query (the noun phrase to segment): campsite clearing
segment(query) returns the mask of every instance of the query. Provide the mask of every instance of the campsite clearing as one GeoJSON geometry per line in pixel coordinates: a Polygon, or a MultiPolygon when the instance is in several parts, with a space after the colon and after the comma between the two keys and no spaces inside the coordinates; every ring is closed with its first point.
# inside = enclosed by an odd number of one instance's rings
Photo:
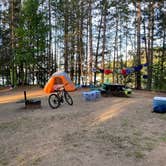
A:
{"type": "Polygon", "coordinates": [[[165,166],[166,160],[166,114],[160,114],[152,113],[152,101],[154,96],[166,96],[166,94],[146,91],[134,91],[131,97],[103,97],[96,101],[90,102],[84,101],[82,95],[83,90],[79,90],[71,93],[74,103],[73,107],[66,104],[62,105],[57,109],[51,109],[47,103],[48,96],[44,93],[42,89],[34,88],[27,89],[27,98],[40,98],[42,107],[39,109],[24,109],[24,103],[15,102],[22,99],[23,99],[23,92],[24,88],[20,89],[15,89],[8,91],[0,91],[0,165],[23,166],[37,165],[42,166],[48,165],[49,166],[107,166],[157,166],[165,166]]]}

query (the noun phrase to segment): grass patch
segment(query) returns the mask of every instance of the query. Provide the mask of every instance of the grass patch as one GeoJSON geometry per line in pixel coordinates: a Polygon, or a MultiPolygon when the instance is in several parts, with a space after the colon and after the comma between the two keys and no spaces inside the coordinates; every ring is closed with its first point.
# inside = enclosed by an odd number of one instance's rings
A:
{"type": "Polygon", "coordinates": [[[37,158],[32,161],[32,165],[35,166],[35,165],[39,165],[39,163],[43,160],[41,159],[43,158],[39,157],[37,158]]]}
{"type": "Polygon", "coordinates": [[[0,131],[8,130],[9,132],[9,130],[12,131],[17,129],[20,124],[20,122],[18,121],[13,121],[9,122],[4,122],[0,124],[0,131]]]}
{"type": "Polygon", "coordinates": [[[166,120],[166,114],[162,114],[158,116],[160,117],[159,118],[162,120],[166,120]]]}
{"type": "Polygon", "coordinates": [[[132,146],[139,147],[140,147],[140,142],[141,144],[140,138],[135,136],[130,136],[129,140],[128,138],[128,143],[132,145],[132,146]]]}
{"type": "Polygon", "coordinates": [[[149,142],[144,142],[144,143],[141,147],[142,150],[144,151],[148,151],[149,152],[153,150],[156,144],[154,143],[156,142],[151,142],[147,141],[149,142]]]}
{"type": "Polygon", "coordinates": [[[161,142],[162,140],[165,144],[166,142],[166,136],[162,136],[161,138],[160,136],[161,142]]]}
{"type": "Polygon", "coordinates": [[[2,158],[4,159],[0,159],[0,166],[5,166],[9,164],[8,161],[9,160],[2,158]]]}
{"type": "Polygon", "coordinates": [[[122,126],[124,127],[128,127],[129,125],[129,120],[128,119],[124,119],[122,122],[122,126]]]}
{"type": "Polygon", "coordinates": [[[134,131],[133,134],[134,136],[141,137],[143,133],[140,131],[134,131]]]}
{"type": "Polygon", "coordinates": [[[134,154],[135,158],[139,159],[143,159],[145,156],[145,154],[141,151],[135,151],[134,154]]]}
{"type": "Polygon", "coordinates": [[[129,138],[130,140],[129,136],[123,135],[118,135],[114,133],[110,133],[101,129],[98,129],[96,133],[96,138],[97,138],[99,142],[109,145],[110,143],[110,147],[112,145],[118,148],[122,149],[123,147],[123,150],[126,146],[126,142],[128,142],[129,138]]]}

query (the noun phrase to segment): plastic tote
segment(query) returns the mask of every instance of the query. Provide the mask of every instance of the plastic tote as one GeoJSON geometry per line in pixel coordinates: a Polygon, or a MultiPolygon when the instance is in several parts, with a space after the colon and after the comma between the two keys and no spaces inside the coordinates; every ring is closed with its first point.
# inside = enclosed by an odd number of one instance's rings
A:
{"type": "Polygon", "coordinates": [[[159,97],[157,96],[153,98],[153,111],[159,113],[166,113],[166,97],[159,97]]]}
{"type": "Polygon", "coordinates": [[[91,91],[87,92],[83,92],[83,94],[82,92],[84,100],[87,101],[94,101],[100,97],[100,92],[96,91],[91,91]]]}
{"type": "Polygon", "coordinates": [[[101,92],[97,90],[96,90],[92,92],[96,94],[95,95],[96,99],[99,99],[101,96],[101,92]]]}
{"type": "Polygon", "coordinates": [[[91,100],[91,96],[90,96],[89,92],[83,92],[82,94],[85,101],[90,101],[91,100]]]}

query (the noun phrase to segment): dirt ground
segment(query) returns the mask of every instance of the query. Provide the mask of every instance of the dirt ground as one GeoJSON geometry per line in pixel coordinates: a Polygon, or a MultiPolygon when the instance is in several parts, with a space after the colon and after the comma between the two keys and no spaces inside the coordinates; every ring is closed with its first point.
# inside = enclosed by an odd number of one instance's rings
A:
{"type": "Polygon", "coordinates": [[[74,105],[70,106],[66,104],[61,105],[58,109],[51,109],[47,103],[48,96],[40,88],[31,88],[27,89],[27,98],[40,98],[42,107],[39,109],[25,109],[23,101],[23,92],[26,88],[19,88],[21,89],[6,90],[0,90],[0,165],[19,166],[99,166],[166,166],[166,114],[162,114],[152,113],[152,102],[154,96],[166,96],[166,93],[160,93],[144,91],[133,91],[132,96],[127,98],[121,97],[102,97],[98,100],[93,102],[84,101],[82,97],[82,93],[86,89],[81,89],[75,92],[71,93],[74,101],[74,105]]]}

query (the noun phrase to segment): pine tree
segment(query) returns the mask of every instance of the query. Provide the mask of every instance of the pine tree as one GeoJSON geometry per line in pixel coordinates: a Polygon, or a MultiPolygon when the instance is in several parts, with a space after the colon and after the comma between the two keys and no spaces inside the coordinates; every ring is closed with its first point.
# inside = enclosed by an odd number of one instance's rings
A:
{"type": "MultiPolygon", "coordinates": [[[[17,29],[16,27],[15,33],[16,31],[17,44],[15,60],[15,63],[19,66],[20,80],[23,83],[27,83],[27,79],[26,81],[27,76],[24,74],[27,74],[27,70],[31,70],[31,65],[33,65],[33,69],[35,64],[36,64],[37,68],[41,66],[42,66],[43,61],[42,57],[46,47],[45,39],[48,31],[48,26],[47,26],[44,13],[39,9],[40,4],[39,1],[35,0],[25,0],[23,4],[19,21],[19,25],[17,29]],[[25,73],[24,71],[23,69],[25,69],[25,73]]],[[[42,70],[41,68],[38,70],[42,70]]],[[[45,74],[45,73],[46,72],[42,73],[45,74]]]]}

